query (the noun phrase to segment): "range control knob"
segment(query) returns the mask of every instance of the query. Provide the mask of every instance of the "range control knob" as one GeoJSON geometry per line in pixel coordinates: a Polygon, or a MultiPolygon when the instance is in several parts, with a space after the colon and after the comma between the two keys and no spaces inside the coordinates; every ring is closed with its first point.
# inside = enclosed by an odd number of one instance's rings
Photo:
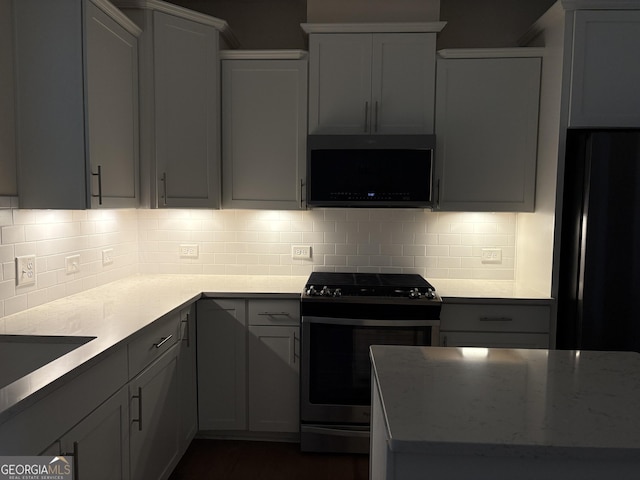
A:
{"type": "Polygon", "coordinates": [[[414,299],[418,299],[422,297],[422,295],[418,289],[417,288],[413,288],[409,293],[409,298],[414,299]]]}
{"type": "Polygon", "coordinates": [[[304,292],[309,296],[317,296],[319,293],[316,291],[314,286],[312,285],[304,292]]]}

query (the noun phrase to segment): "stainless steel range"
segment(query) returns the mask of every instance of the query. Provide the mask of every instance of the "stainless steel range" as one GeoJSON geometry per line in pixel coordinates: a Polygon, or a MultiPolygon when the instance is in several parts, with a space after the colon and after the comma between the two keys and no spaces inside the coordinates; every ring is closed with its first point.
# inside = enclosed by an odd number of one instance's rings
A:
{"type": "Polygon", "coordinates": [[[369,345],[438,345],[441,301],[432,285],[418,274],[381,274],[313,272],[309,278],[301,297],[302,332],[301,363],[301,451],[369,453],[370,391],[370,372],[369,345]]]}

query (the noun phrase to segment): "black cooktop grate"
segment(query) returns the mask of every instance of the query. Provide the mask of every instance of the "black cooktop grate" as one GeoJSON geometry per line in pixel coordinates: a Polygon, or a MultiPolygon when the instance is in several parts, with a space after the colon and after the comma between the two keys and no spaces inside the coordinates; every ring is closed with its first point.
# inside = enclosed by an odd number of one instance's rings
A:
{"type": "Polygon", "coordinates": [[[328,272],[313,272],[310,276],[307,283],[307,287],[313,285],[317,288],[321,288],[325,286],[332,288],[342,288],[345,294],[350,288],[367,287],[376,287],[406,289],[417,288],[422,289],[429,288],[433,289],[432,285],[419,274],[390,274],[350,273],[328,272]]]}

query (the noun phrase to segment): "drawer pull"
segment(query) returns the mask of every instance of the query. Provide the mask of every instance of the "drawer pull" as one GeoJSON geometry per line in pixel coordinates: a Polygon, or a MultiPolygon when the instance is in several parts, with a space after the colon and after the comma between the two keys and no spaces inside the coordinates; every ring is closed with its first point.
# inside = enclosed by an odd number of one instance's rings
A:
{"type": "Polygon", "coordinates": [[[171,339],[173,335],[171,333],[170,335],[166,337],[162,337],[160,342],[159,343],[155,343],[153,344],[155,348],[159,348],[169,340],[171,339]]]}
{"type": "Polygon", "coordinates": [[[487,322],[489,321],[494,322],[508,322],[513,321],[513,319],[509,317],[480,317],[480,321],[487,322]]]}
{"type": "Polygon", "coordinates": [[[290,317],[290,313],[286,312],[261,312],[257,314],[260,316],[285,316],[290,317]]]}

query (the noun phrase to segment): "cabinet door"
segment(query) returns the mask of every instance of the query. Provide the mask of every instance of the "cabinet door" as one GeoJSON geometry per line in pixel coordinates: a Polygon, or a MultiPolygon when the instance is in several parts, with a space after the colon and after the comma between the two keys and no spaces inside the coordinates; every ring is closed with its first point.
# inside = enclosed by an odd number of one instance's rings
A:
{"type": "Polygon", "coordinates": [[[640,64],[637,59],[640,49],[640,11],[587,11],[575,11],[571,96],[569,122],[569,127],[640,127],[640,97],[637,92],[640,81],[640,64]]]}
{"type": "Polygon", "coordinates": [[[435,34],[373,34],[371,134],[432,134],[434,130],[435,55],[435,34]]]}
{"type": "Polygon", "coordinates": [[[58,454],[74,456],[74,478],[98,480],[106,480],[129,479],[128,401],[127,388],[124,387],[60,439],[60,450],[58,454]]]}
{"type": "Polygon", "coordinates": [[[439,59],[437,66],[436,134],[437,205],[441,210],[476,211],[533,211],[534,203],[541,59],[537,58],[467,58],[463,59],[439,59]]]}
{"type": "Polygon", "coordinates": [[[139,182],[138,107],[138,72],[137,39],[91,2],[86,2],[85,18],[86,32],[86,105],[88,117],[88,151],[90,166],[88,177],[91,207],[136,207],[138,203],[139,182]]]}
{"type": "Polygon", "coordinates": [[[181,453],[185,451],[194,437],[198,430],[197,389],[196,348],[196,330],[195,307],[180,312],[181,322],[181,333],[178,360],[178,380],[180,396],[180,449],[181,453]]]}
{"type": "Polygon", "coordinates": [[[254,431],[287,432],[298,432],[300,423],[299,416],[299,326],[249,326],[249,430],[254,431]]]}
{"type": "Polygon", "coordinates": [[[179,460],[179,396],[177,378],[177,345],[175,345],[137,377],[129,383],[130,432],[130,464],[131,478],[138,480],[155,480],[167,478],[179,460]]]}
{"type": "Polygon", "coordinates": [[[219,107],[218,34],[215,28],[168,15],[160,12],[154,12],[155,141],[157,184],[157,203],[159,207],[198,207],[217,208],[219,204],[219,107]]]}
{"type": "Polygon", "coordinates": [[[223,192],[223,207],[228,208],[302,209],[302,183],[306,172],[307,60],[224,60],[222,68],[223,192]]]}
{"type": "Polygon", "coordinates": [[[208,299],[197,302],[197,333],[198,395],[199,430],[243,430],[247,429],[246,394],[246,309],[244,300],[216,300],[208,299]]]}
{"type": "Polygon", "coordinates": [[[138,203],[138,127],[137,28],[105,0],[53,2],[46,0],[24,0],[12,2],[15,40],[15,76],[21,80],[16,83],[16,135],[18,159],[18,189],[21,208],[47,208],[84,209],[91,206],[118,207],[136,207],[138,203]]]}
{"type": "Polygon", "coordinates": [[[371,34],[312,34],[309,40],[310,61],[309,70],[309,134],[367,134],[370,130],[371,92],[371,51],[372,47],[371,34]]]}

